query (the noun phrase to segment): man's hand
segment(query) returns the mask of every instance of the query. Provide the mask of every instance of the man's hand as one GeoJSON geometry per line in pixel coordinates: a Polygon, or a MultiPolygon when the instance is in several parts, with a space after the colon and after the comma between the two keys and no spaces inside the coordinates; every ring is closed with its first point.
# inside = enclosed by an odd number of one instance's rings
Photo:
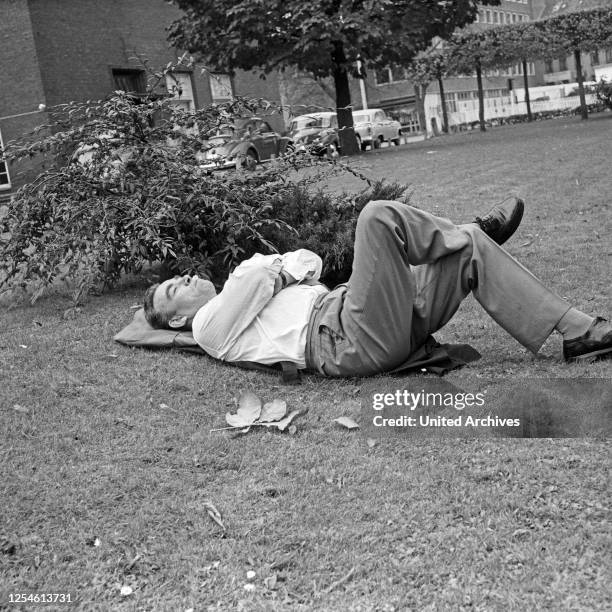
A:
{"type": "Polygon", "coordinates": [[[284,269],[281,269],[279,276],[275,279],[274,294],[275,295],[280,291],[289,285],[296,282],[296,278],[294,277],[284,269]]]}

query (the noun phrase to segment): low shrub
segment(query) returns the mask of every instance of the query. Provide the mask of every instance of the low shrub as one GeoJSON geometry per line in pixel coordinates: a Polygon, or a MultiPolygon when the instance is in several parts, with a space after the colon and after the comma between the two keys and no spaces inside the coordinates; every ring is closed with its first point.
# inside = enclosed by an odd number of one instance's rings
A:
{"type": "Polygon", "coordinates": [[[91,289],[112,285],[123,272],[139,272],[146,263],[161,262],[173,273],[207,273],[218,286],[239,261],[256,252],[280,252],[300,247],[311,248],[323,257],[328,281],[344,280],[350,269],[355,218],[369,197],[400,197],[402,186],[377,184],[368,193],[335,197],[311,189],[327,175],[344,171],[343,164],[295,153],[256,170],[209,174],[200,169],[196,156],[207,136],[231,124],[233,118],[275,111],[266,101],[241,99],[188,114],[172,105],[171,100],[153,91],[139,99],[117,90],[104,101],[66,104],[53,110],[52,122],[27,138],[9,144],[4,154],[8,160],[45,156],[48,166],[33,182],[23,187],[8,205],[0,208],[0,292],[21,287],[28,289],[34,302],[53,282],[64,278],[70,285],[77,302],[91,289]]]}
{"type": "Polygon", "coordinates": [[[602,78],[599,82],[595,85],[594,90],[599,101],[602,104],[610,110],[612,110],[612,81],[608,82],[602,78]]]}

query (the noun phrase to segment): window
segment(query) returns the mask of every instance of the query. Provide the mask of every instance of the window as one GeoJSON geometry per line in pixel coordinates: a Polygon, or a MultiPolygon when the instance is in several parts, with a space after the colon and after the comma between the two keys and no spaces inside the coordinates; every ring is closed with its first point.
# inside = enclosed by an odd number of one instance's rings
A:
{"type": "Polygon", "coordinates": [[[599,55],[597,49],[596,51],[592,51],[590,55],[591,64],[594,66],[598,65],[599,63],[599,55]]]}
{"type": "Polygon", "coordinates": [[[457,92],[457,99],[461,101],[470,100],[472,96],[472,92],[470,91],[465,91],[461,92],[457,92]]]}
{"type": "Polygon", "coordinates": [[[497,11],[493,11],[493,19],[494,23],[499,23],[499,13],[497,11]]]}
{"type": "Polygon", "coordinates": [[[376,70],[375,75],[377,85],[390,83],[390,70],[387,68],[383,68],[385,69],[376,70]]]}
{"type": "Polygon", "coordinates": [[[166,75],[166,84],[168,93],[172,95],[172,104],[188,112],[195,110],[195,103],[193,90],[191,73],[174,72],[166,75]]]}
{"type": "Polygon", "coordinates": [[[554,71],[553,63],[552,60],[548,59],[549,60],[545,60],[545,72],[548,73],[553,73],[554,71]]]}
{"type": "Polygon", "coordinates": [[[143,70],[133,69],[113,69],[112,72],[114,87],[118,90],[133,94],[140,94],[145,93],[146,87],[145,78],[145,74],[143,70]]]}
{"type": "Polygon", "coordinates": [[[491,12],[490,10],[486,10],[486,22],[488,23],[492,23],[492,19],[491,12]]]}
{"type": "MultiPolygon", "coordinates": [[[[8,171],[8,167],[6,163],[3,159],[0,159],[0,190],[10,189],[11,185],[10,176],[8,171]]],[[[0,132],[0,150],[3,147],[2,136],[0,132]]]]}
{"type": "Polygon", "coordinates": [[[559,59],[559,71],[566,71],[567,69],[567,57],[565,56],[560,56],[559,59]]]}
{"type": "Polygon", "coordinates": [[[612,63],[612,48],[609,48],[605,50],[605,59],[606,63],[612,63]]]}
{"type": "Polygon", "coordinates": [[[211,74],[209,76],[209,82],[211,91],[211,95],[213,103],[220,103],[233,99],[233,88],[230,76],[226,74],[211,74]]]}

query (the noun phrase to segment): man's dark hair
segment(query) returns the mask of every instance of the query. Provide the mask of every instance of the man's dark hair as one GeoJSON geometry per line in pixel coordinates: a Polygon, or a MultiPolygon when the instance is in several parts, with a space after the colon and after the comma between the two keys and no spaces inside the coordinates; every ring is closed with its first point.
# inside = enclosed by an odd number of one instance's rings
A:
{"type": "Polygon", "coordinates": [[[154,294],[159,285],[160,284],[154,284],[146,290],[144,297],[144,302],[143,304],[145,317],[148,323],[155,329],[169,329],[169,324],[170,318],[167,313],[161,312],[155,309],[153,304],[154,294]]]}

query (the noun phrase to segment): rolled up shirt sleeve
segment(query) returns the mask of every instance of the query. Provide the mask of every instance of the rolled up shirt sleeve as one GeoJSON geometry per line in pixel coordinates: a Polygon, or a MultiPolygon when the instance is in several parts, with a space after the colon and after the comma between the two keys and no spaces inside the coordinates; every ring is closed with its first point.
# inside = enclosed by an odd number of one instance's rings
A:
{"type": "Polygon", "coordinates": [[[286,253],[282,257],[282,268],[285,270],[299,282],[307,280],[311,280],[318,281],[321,275],[322,269],[322,260],[318,255],[306,249],[298,249],[298,250],[286,253]]]}
{"type": "Polygon", "coordinates": [[[211,356],[223,360],[242,334],[253,322],[275,294],[275,283],[283,269],[293,276],[297,282],[316,281],[320,278],[322,267],[321,257],[305,249],[300,249],[283,255],[267,255],[257,254],[240,264],[230,275],[221,292],[198,311],[193,322],[194,339],[211,356]]]}
{"type": "Polygon", "coordinates": [[[274,286],[283,264],[281,255],[265,255],[257,254],[239,265],[230,275],[221,292],[197,312],[194,320],[193,331],[195,339],[202,348],[213,357],[223,359],[240,335],[253,321],[274,295],[274,286]]]}

